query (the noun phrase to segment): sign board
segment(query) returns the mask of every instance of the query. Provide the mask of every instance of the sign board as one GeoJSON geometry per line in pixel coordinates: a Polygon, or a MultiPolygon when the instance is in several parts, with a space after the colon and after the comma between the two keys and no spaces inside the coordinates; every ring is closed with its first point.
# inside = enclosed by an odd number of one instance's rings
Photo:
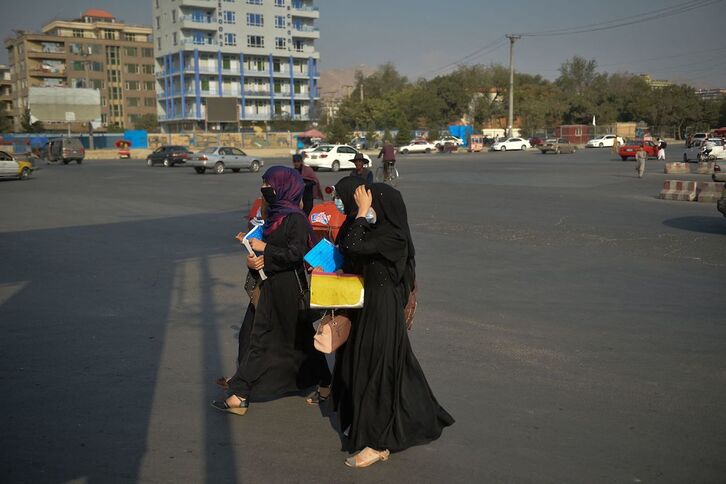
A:
{"type": "Polygon", "coordinates": [[[206,109],[207,121],[212,123],[225,122],[237,123],[239,120],[237,98],[235,97],[210,97],[206,99],[206,109]]]}
{"type": "Polygon", "coordinates": [[[75,121],[80,122],[101,121],[101,103],[100,90],[94,89],[50,87],[51,88],[37,87],[29,87],[28,103],[32,117],[43,122],[66,122],[75,121]],[[69,115],[73,115],[73,119],[68,119],[69,115]]]}

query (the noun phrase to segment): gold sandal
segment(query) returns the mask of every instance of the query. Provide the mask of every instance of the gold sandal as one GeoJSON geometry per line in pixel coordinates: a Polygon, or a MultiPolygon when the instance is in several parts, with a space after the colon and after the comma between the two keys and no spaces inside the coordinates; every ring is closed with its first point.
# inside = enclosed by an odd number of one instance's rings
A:
{"type": "Polygon", "coordinates": [[[218,401],[214,401],[211,403],[212,407],[218,410],[229,413],[242,416],[246,414],[249,405],[247,399],[243,399],[235,395],[235,396],[239,401],[239,406],[234,407],[229,405],[225,400],[218,401]]]}
{"type": "Polygon", "coordinates": [[[377,451],[369,447],[366,447],[357,454],[345,460],[345,465],[349,467],[358,468],[367,467],[379,461],[387,461],[391,453],[387,450],[377,451]]]}

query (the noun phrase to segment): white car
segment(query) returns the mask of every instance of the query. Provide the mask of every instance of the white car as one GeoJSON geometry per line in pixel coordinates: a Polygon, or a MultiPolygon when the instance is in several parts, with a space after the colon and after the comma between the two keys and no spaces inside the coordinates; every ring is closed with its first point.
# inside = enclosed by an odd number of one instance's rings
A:
{"type": "Polygon", "coordinates": [[[313,151],[314,151],[321,146],[324,146],[324,144],[318,143],[313,143],[312,145],[306,148],[298,150],[300,154],[309,153],[313,151]]]}
{"type": "Polygon", "coordinates": [[[452,135],[448,135],[434,141],[433,144],[436,148],[443,146],[447,143],[454,143],[459,147],[464,145],[464,141],[460,138],[452,135]]]}
{"type": "Polygon", "coordinates": [[[523,150],[522,151],[529,149],[531,146],[528,140],[523,138],[517,137],[513,137],[504,140],[495,142],[490,148],[491,151],[523,150]]]}
{"type": "Polygon", "coordinates": [[[615,139],[617,139],[620,146],[624,144],[624,139],[615,135],[604,135],[589,140],[584,147],[589,148],[595,148],[612,147],[614,143],[615,139]]]}
{"type": "Polygon", "coordinates": [[[415,153],[429,153],[433,151],[437,151],[436,145],[424,140],[414,140],[407,145],[399,147],[397,151],[402,154],[415,153]]]}
{"type": "MultiPolygon", "coordinates": [[[[355,165],[351,160],[360,152],[351,146],[345,145],[321,145],[315,150],[304,154],[304,163],[316,170],[320,168],[327,168],[334,172],[343,169],[354,169],[355,165]]],[[[370,165],[371,160],[367,155],[360,153],[366,161],[365,165],[370,165]]]]}

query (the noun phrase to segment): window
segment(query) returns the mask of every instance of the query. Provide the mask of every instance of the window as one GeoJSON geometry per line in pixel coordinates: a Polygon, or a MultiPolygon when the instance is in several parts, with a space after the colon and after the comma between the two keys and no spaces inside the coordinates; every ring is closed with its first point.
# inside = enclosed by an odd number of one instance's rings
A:
{"type": "Polygon", "coordinates": [[[101,32],[103,32],[103,38],[109,40],[115,40],[116,38],[116,32],[112,30],[105,29],[101,32]]]}
{"type": "MultiPolygon", "coordinates": [[[[236,15],[234,11],[223,11],[223,19],[225,24],[235,24],[236,22],[236,15]]],[[[248,26],[249,24],[249,15],[251,14],[248,14],[248,26]]]]}
{"type": "Polygon", "coordinates": [[[154,65],[149,64],[145,64],[143,65],[142,66],[142,73],[145,74],[154,74],[154,65]]]}
{"type": "Polygon", "coordinates": [[[126,81],[125,86],[126,86],[126,90],[140,90],[141,88],[141,83],[138,81],[126,81]]]}
{"type": "Polygon", "coordinates": [[[247,5],[248,4],[255,5],[261,5],[263,4],[262,0],[246,0],[247,5]]]}
{"type": "Polygon", "coordinates": [[[176,23],[177,17],[177,11],[178,10],[174,9],[172,11],[172,23],[176,23]]]}
{"type": "Polygon", "coordinates": [[[81,38],[84,37],[84,33],[83,30],[77,29],[73,29],[72,32],[72,36],[77,38],[81,38]]]}
{"type": "Polygon", "coordinates": [[[75,54],[77,55],[81,53],[81,44],[75,43],[71,43],[69,44],[68,45],[68,49],[70,53],[75,54]]]}
{"type": "Polygon", "coordinates": [[[236,46],[236,34],[232,33],[225,33],[224,40],[225,45],[228,46],[236,46]]]}
{"type": "Polygon", "coordinates": [[[225,56],[222,60],[222,65],[223,69],[228,70],[232,69],[231,68],[231,60],[229,57],[225,56]]]}
{"type": "Polygon", "coordinates": [[[156,99],[154,98],[146,97],[148,98],[144,98],[144,106],[147,107],[155,107],[156,105],[156,99]]]}
{"type": "Polygon", "coordinates": [[[152,57],[154,56],[153,49],[154,48],[142,48],[141,51],[143,57],[152,57]]]}
{"type": "Polygon", "coordinates": [[[93,79],[95,80],[91,80],[91,87],[94,89],[102,89],[105,87],[105,83],[103,80],[93,79]]]}
{"type": "Polygon", "coordinates": [[[274,60],[273,58],[273,72],[277,72],[277,73],[281,72],[281,63],[280,59],[275,58],[274,60]]]}
{"type": "Polygon", "coordinates": [[[205,37],[203,33],[201,32],[194,32],[193,37],[193,44],[198,45],[204,45],[205,43],[205,37]]]}
{"type": "Polygon", "coordinates": [[[247,38],[247,45],[248,47],[259,48],[263,48],[264,46],[264,37],[262,36],[248,35],[247,38]]]}
{"type": "Polygon", "coordinates": [[[204,91],[209,91],[210,87],[209,79],[207,78],[203,78],[200,80],[201,90],[204,91]]]}
{"type": "Polygon", "coordinates": [[[113,82],[118,82],[119,80],[118,70],[108,70],[107,73],[107,77],[108,81],[113,82]]]}
{"type": "Polygon", "coordinates": [[[161,47],[161,39],[159,36],[157,39],[157,47],[160,51],[161,47]]]}
{"type": "Polygon", "coordinates": [[[264,58],[256,57],[247,57],[247,70],[252,71],[265,71],[265,62],[264,58]]]}
{"type": "Polygon", "coordinates": [[[143,84],[145,90],[152,91],[155,89],[154,86],[154,81],[145,81],[143,84]]]}
{"type": "Polygon", "coordinates": [[[172,35],[173,44],[175,47],[178,43],[177,32],[173,32],[172,35]]]}
{"type": "Polygon", "coordinates": [[[126,99],[129,107],[138,107],[140,103],[139,100],[141,98],[135,97],[127,97],[126,99]]]}
{"type": "Polygon", "coordinates": [[[294,84],[294,88],[293,90],[295,94],[300,94],[301,92],[301,85],[299,82],[295,82],[294,84]]]}
{"type": "Polygon", "coordinates": [[[276,49],[281,50],[287,49],[286,48],[286,38],[276,37],[275,40],[275,45],[276,49]]]}
{"type": "Polygon", "coordinates": [[[304,42],[300,40],[293,40],[293,46],[295,51],[298,52],[303,52],[304,44],[304,42]]]}
{"type": "Polygon", "coordinates": [[[285,17],[283,16],[275,16],[275,28],[285,28],[285,17]]]}
{"type": "Polygon", "coordinates": [[[73,61],[72,68],[72,70],[77,71],[83,71],[84,69],[84,65],[83,61],[73,61]]]}
{"type": "Polygon", "coordinates": [[[275,6],[278,7],[284,7],[285,5],[285,0],[275,0],[275,6]]]}
{"type": "Polygon", "coordinates": [[[124,48],[124,54],[127,56],[131,57],[135,57],[138,55],[138,51],[137,48],[133,47],[128,47],[124,48]]]}
{"type": "Polygon", "coordinates": [[[155,7],[158,8],[159,8],[159,0],[155,0],[155,7]]]}
{"type": "Polygon", "coordinates": [[[127,64],[125,65],[126,71],[127,73],[132,74],[138,74],[139,72],[139,65],[137,64],[127,64]]]}
{"type": "Polygon", "coordinates": [[[117,87],[113,87],[109,89],[109,98],[115,100],[121,99],[121,89],[117,87]]]}
{"type": "Polygon", "coordinates": [[[157,16],[155,20],[156,20],[156,28],[159,29],[160,27],[160,16],[157,16]]]}
{"type": "Polygon", "coordinates": [[[88,63],[88,67],[90,71],[98,72],[102,72],[103,70],[103,64],[99,62],[95,61],[88,63]]]}
{"type": "Polygon", "coordinates": [[[129,41],[136,41],[136,35],[131,33],[124,33],[124,40],[129,41]]]}
{"type": "Polygon", "coordinates": [[[247,25],[249,26],[253,26],[262,27],[263,25],[263,15],[261,14],[247,13],[247,25]]]}

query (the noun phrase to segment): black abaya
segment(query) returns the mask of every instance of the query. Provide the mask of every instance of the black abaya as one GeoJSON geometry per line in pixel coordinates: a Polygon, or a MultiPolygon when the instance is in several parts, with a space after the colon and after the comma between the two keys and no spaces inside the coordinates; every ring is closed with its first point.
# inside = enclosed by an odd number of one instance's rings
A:
{"type": "Polygon", "coordinates": [[[264,271],[269,278],[261,283],[261,291],[257,308],[249,304],[240,333],[238,366],[236,374],[229,380],[229,390],[231,394],[252,399],[269,397],[292,393],[311,387],[330,378],[324,355],[313,348],[314,331],[306,311],[300,311],[300,283],[306,285],[302,260],[308,246],[309,226],[304,216],[295,213],[286,217],[275,231],[267,237],[266,242],[264,271]]]}
{"type": "MultiPolygon", "coordinates": [[[[411,348],[403,315],[403,310],[408,292],[403,276],[397,268],[408,258],[410,238],[404,230],[384,230],[372,237],[372,226],[361,217],[351,223],[341,243],[342,252],[362,267],[365,291],[364,307],[352,319],[352,328],[348,341],[337,353],[333,390],[334,402],[338,410],[342,429],[348,429],[351,452],[368,447],[379,450],[401,451],[411,446],[425,443],[438,438],[445,427],[453,424],[454,420],[438,403],[411,348]]],[[[378,211],[381,218],[383,210],[381,206],[378,211]]]]}

